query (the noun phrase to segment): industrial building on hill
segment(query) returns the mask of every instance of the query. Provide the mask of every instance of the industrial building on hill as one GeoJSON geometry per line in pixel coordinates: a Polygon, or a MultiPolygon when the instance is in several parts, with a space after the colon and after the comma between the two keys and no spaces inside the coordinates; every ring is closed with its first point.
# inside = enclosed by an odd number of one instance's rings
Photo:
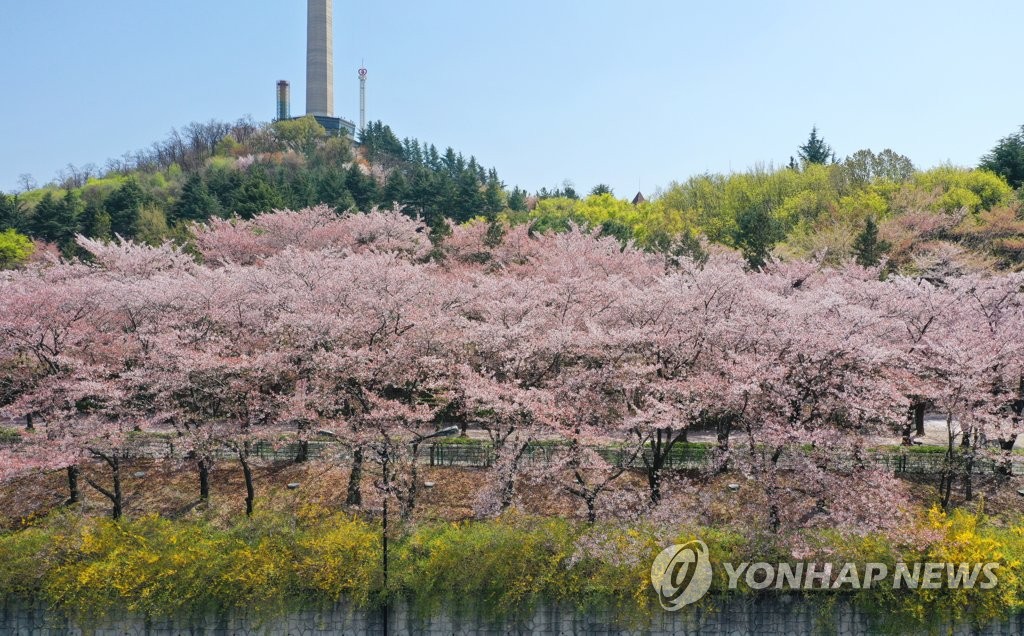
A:
{"type": "MultiPolygon", "coordinates": [[[[330,133],[338,134],[344,132],[354,137],[356,130],[355,123],[334,115],[333,11],[333,0],[308,0],[307,31],[306,102],[306,114],[311,115],[330,133]]],[[[290,103],[291,92],[289,82],[282,80],[277,83],[277,106],[276,121],[292,119],[290,103]]],[[[365,79],[365,72],[361,70],[361,77],[365,79]]]]}

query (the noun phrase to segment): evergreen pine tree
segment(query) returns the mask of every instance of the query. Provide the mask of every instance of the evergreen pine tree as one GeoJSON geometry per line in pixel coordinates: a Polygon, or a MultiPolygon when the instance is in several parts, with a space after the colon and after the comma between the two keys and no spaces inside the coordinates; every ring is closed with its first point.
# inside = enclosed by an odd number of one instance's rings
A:
{"type": "Polygon", "coordinates": [[[72,244],[75,236],[78,232],[78,214],[81,207],[81,200],[76,193],[70,190],[62,200],[58,200],[51,192],[47,192],[37,206],[30,220],[30,233],[35,238],[54,243],[64,248],[72,244]]]}
{"type": "Polygon", "coordinates": [[[493,180],[489,180],[486,186],[483,194],[484,202],[484,210],[488,217],[492,218],[503,210],[506,205],[506,194],[499,181],[493,180]]]}
{"type": "Polygon", "coordinates": [[[275,209],[283,208],[284,204],[280,195],[262,174],[254,173],[249,176],[238,190],[234,193],[232,211],[243,219],[250,219],[259,214],[270,212],[275,209]]]}
{"type": "Polygon", "coordinates": [[[1024,125],[1019,132],[1008,136],[1000,140],[994,148],[982,158],[979,167],[1004,177],[1012,188],[1021,188],[1024,184],[1024,125]]]}
{"type": "Polygon", "coordinates": [[[45,241],[54,242],[54,238],[58,233],[57,221],[60,204],[51,192],[46,192],[33,211],[29,220],[28,229],[31,236],[36,239],[45,241]]]}
{"type": "Polygon", "coordinates": [[[743,210],[737,217],[737,227],[733,235],[734,243],[741,251],[751,269],[760,270],[765,265],[773,247],[783,236],[777,222],[771,215],[770,211],[762,205],[753,205],[743,210]]]}
{"type": "Polygon", "coordinates": [[[8,229],[12,229],[19,232],[26,230],[27,221],[23,204],[19,199],[17,195],[6,195],[0,191],[0,231],[4,231],[8,229]]]}
{"type": "Polygon", "coordinates": [[[864,227],[855,240],[853,248],[856,262],[865,267],[872,267],[878,265],[889,246],[886,242],[879,239],[877,225],[873,218],[868,217],[864,227]]]}
{"type": "Polygon", "coordinates": [[[370,175],[364,175],[357,164],[353,163],[346,174],[345,185],[355,202],[360,211],[369,211],[378,201],[378,190],[376,182],[370,175]]]}
{"type": "Polygon", "coordinates": [[[235,193],[241,189],[245,180],[245,173],[231,169],[215,169],[207,172],[205,179],[208,189],[216,198],[222,212],[229,214],[234,202],[235,193]]]}
{"type": "Polygon", "coordinates": [[[346,172],[333,169],[326,169],[319,177],[316,184],[317,200],[333,208],[339,215],[355,207],[356,203],[346,186],[346,172]]]}
{"type": "Polygon", "coordinates": [[[215,197],[211,194],[200,174],[193,174],[187,180],[183,188],[181,196],[171,209],[169,221],[172,223],[180,221],[191,222],[203,222],[210,218],[219,215],[220,207],[215,197]]]}
{"type": "Polygon", "coordinates": [[[105,208],[111,219],[111,229],[113,233],[126,238],[134,237],[139,214],[146,198],[140,186],[134,178],[129,178],[125,183],[108,197],[105,203],[105,208]]]}
{"type": "Polygon", "coordinates": [[[433,224],[436,183],[440,178],[440,174],[432,171],[426,167],[417,167],[413,169],[408,185],[406,202],[412,207],[410,211],[422,216],[429,225],[433,224]]]}
{"type": "Polygon", "coordinates": [[[317,189],[313,177],[309,171],[303,170],[294,176],[287,185],[286,193],[287,205],[293,209],[300,209],[318,204],[317,189]]]}
{"type": "Polygon", "coordinates": [[[517,186],[508,194],[508,206],[512,211],[525,212],[528,208],[526,192],[517,186]]]}
{"type": "Polygon", "coordinates": [[[799,155],[802,161],[806,164],[827,164],[833,157],[833,151],[831,147],[825,143],[824,139],[818,136],[817,126],[813,127],[808,140],[806,144],[799,146],[799,155]]]}
{"type": "Polygon", "coordinates": [[[453,220],[459,223],[465,222],[484,211],[484,197],[481,191],[476,171],[463,167],[456,184],[456,196],[451,207],[453,220]]]}
{"type": "Polygon", "coordinates": [[[81,224],[85,209],[85,204],[77,190],[68,190],[61,202],[59,218],[62,235],[58,243],[62,248],[67,249],[74,245],[75,236],[81,232],[81,224]]]}
{"type": "Polygon", "coordinates": [[[108,240],[112,238],[112,229],[110,216],[103,207],[103,206],[96,202],[90,201],[85,208],[80,225],[82,233],[91,238],[103,240],[108,240]]]}
{"type": "Polygon", "coordinates": [[[408,186],[405,178],[403,174],[400,170],[395,170],[389,175],[381,196],[381,202],[386,205],[399,205],[405,202],[407,195],[408,186]]]}

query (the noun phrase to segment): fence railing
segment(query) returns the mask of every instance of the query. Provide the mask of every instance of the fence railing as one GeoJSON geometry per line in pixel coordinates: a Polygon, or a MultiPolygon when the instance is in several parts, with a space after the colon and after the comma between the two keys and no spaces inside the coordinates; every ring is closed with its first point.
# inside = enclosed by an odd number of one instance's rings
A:
{"type": "MultiPolygon", "coordinates": [[[[938,474],[946,468],[945,454],[937,452],[920,452],[900,448],[864,453],[860,457],[842,456],[828,458],[830,466],[852,468],[859,464],[890,470],[897,474],[938,474]]],[[[482,441],[422,444],[418,447],[416,461],[434,467],[486,468],[494,465],[499,453],[492,442],[482,441]]],[[[683,470],[703,470],[716,460],[716,450],[711,445],[695,444],[677,444],[665,459],[664,468],[683,470]]],[[[124,452],[125,457],[168,458],[184,459],[185,455],[175,444],[174,438],[140,438],[132,441],[124,452]]],[[[250,457],[260,460],[275,462],[294,460],[300,453],[300,442],[274,443],[254,442],[250,448],[250,457]]],[[[336,441],[319,439],[306,442],[305,455],[312,460],[326,458],[343,463],[351,461],[351,453],[346,446],[336,441]]],[[[643,457],[630,448],[609,445],[589,447],[610,465],[642,468],[646,465],[643,457]]],[[[980,456],[972,463],[972,474],[1006,474],[1008,468],[1015,475],[1024,474],[1024,456],[1008,462],[980,456]]],[[[527,446],[520,459],[520,465],[543,465],[551,462],[555,456],[566,448],[564,444],[541,442],[527,446]]],[[[217,460],[230,460],[237,457],[236,450],[220,446],[211,452],[217,460]]],[[[786,453],[779,462],[780,468],[795,467],[799,458],[792,453],[786,453]]],[[[653,461],[652,450],[648,448],[643,451],[648,462],[653,461]]]]}

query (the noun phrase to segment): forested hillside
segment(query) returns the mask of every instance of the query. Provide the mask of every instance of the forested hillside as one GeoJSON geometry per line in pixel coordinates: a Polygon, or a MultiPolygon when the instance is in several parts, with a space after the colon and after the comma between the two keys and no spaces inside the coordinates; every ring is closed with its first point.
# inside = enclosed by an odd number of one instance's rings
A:
{"type": "Polygon", "coordinates": [[[193,124],[146,150],[108,162],[106,169],[68,167],[54,183],[0,199],[0,231],[12,229],[72,252],[76,233],[105,240],[116,235],[156,244],[166,239],[187,240],[189,224],[214,217],[246,219],[271,209],[298,208],[324,203],[340,211],[399,205],[436,227],[443,217],[460,223],[478,215],[493,216],[508,207],[525,210],[526,194],[517,190],[506,193],[495,170],[482,167],[473,156],[468,159],[450,147],[443,151],[414,139],[399,140],[390,128],[378,122],[370,124],[356,146],[349,138],[329,136],[311,117],[262,125],[244,120],[231,124],[216,122],[193,124]]]}
{"type": "Polygon", "coordinates": [[[918,171],[910,159],[890,150],[860,150],[839,161],[815,131],[800,149],[800,157],[781,169],[761,166],[736,174],[702,174],[671,185],[649,201],[635,205],[616,198],[600,186],[585,199],[562,196],[543,198],[529,214],[510,213],[512,221],[533,220],[538,228],[562,228],[573,222],[595,227],[622,239],[632,238],[648,249],[700,252],[700,237],[741,250],[751,267],[759,267],[769,258],[816,258],[835,263],[852,258],[864,265],[874,265],[886,257],[891,267],[912,275],[937,276],[990,269],[1019,269],[1024,263],[1024,222],[1020,172],[1024,165],[1022,134],[1005,138],[982,162],[983,168],[974,169],[945,165],[918,171]]]}
{"type": "Polygon", "coordinates": [[[509,225],[532,223],[536,231],[561,231],[577,223],[650,250],[700,256],[709,242],[741,250],[751,268],[759,268],[770,259],[816,258],[833,264],[851,258],[866,266],[887,260],[889,270],[932,278],[995,269],[1019,269],[1024,263],[1024,218],[1021,205],[1024,174],[1024,129],[999,141],[976,169],[944,165],[920,171],[909,158],[892,151],[858,150],[840,159],[815,128],[786,167],[758,166],[740,173],[695,175],[635,204],[615,196],[607,185],[598,185],[582,198],[570,184],[530,195],[517,187],[508,189],[496,172],[448,147],[443,153],[433,145],[398,136],[385,124],[373,122],[355,143],[345,137],[330,137],[311,117],[266,125],[250,122],[193,124],[148,149],[107,163],[106,169],[68,167],[54,183],[13,195],[0,195],[0,267],[11,267],[53,244],[68,254],[76,252],[75,234],[106,240],[116,235],[158,245],[167,238],[183,244],[191,240],[191,224],[213,218],[247,218],[272,209],[296,209],[324,203],[338,211],[400,205],[407,215],[422,217],[435,232],[447,232],[446,218],[457,224],[478,220],[509,225]]]}

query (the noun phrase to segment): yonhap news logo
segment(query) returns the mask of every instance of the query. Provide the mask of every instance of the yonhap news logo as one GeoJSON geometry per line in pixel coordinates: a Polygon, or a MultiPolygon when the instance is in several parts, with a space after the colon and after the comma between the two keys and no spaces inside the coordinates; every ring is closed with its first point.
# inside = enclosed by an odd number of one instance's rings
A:
{"type": "Polygon", "coordinates": [[[710,590],[713,574],[707,545],[698,539],[681,545],[674,545],[665,549],[656,557],[651,569],[651,581],[658,594],[660,604],[666,611],[677,611],[687,605],[697,602],[710,590]]]}
{"type": "MultiPolygon", "coordinates": [[[[998,585],[997,570],[1001,567],[999,563],[943,563],[937,562],[897,563],[891,568],[885,563],[842,564],[807,562],[788,563],[746,562],[738,564],[723,562],[721,566],[727,590],[736,590],[743,581],[750,590],[851,590],[870,589],[885,583],[895,590],[940,589],[971,589],[990,590],[998,585]]],[[[687,543],[669,546],[656,557],[651,568],[651,582],[665,611],[677,611],[702,599],[710,590],[714,573],[707,545],[698,538],[687,543]]]]}

